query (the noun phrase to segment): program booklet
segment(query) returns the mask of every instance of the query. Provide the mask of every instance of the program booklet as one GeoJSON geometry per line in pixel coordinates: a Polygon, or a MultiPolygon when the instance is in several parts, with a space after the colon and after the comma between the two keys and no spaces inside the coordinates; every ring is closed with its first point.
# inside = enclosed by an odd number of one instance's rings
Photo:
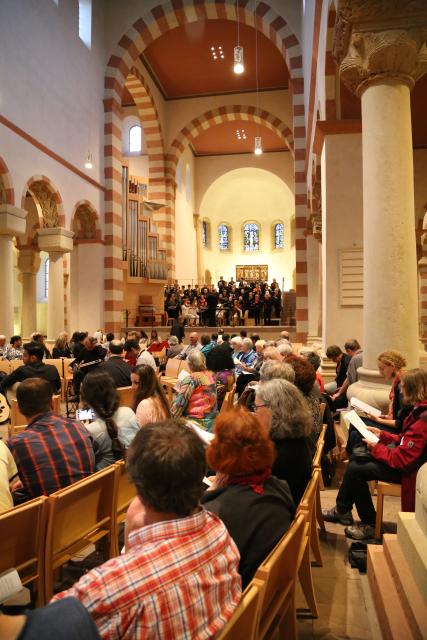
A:
{"type": "Polygon", "coordinates": [[[350,401],[351,406],[364,412],[368,414],[372,415],[376,417],[380,417],[382,413],[380,410],[362,401],[355,397],[352,397],[350,401]]]}
{"type": "Polygon", "coordinates": [[[379,442],[379,438],[370,431],[368,430],[366,426],[362,420],[354,410],[347,413],[344,417],[346,421],[351,423],[368,442],[375,444],[379,442]]]}

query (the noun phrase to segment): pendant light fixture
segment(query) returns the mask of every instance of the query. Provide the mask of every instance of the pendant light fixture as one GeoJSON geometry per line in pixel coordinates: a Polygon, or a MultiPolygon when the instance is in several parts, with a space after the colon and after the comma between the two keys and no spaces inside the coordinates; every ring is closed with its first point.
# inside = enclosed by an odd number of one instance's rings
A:
{"type": "Polygon", "coordinates": [[[85,165],[84,165],[86,169],[92,169],[93,167],[93,162],[92,153],[89,151],[87,151],[85,165]]]}
{"type": "MultiPolygon", "coordinates": [[[[258,33],[256,20],[257,4],[257,0],[255,0],[254,16],[255,38],[255,65],[256,87],[256,101],[257,113],[259,110],[259,90],[258,67],[258,33]]],[[[256,135],[254,141],[254,155],[260,155],[263,153],[262,144],[262,139],[260,135],[256,135]]],[[[259,130],[259,124],[258,127],[259,130]]]]}
{"type": "Polygon", "coordinates": [[[239,75],[244,72],[244,57],[243,48],[240,44],[240,35],[239,12],[239,0],[236,0],[236,8],[237,30],[237,46],[234,47],[234,65],[233,69],[235,74],[239,75]]]}

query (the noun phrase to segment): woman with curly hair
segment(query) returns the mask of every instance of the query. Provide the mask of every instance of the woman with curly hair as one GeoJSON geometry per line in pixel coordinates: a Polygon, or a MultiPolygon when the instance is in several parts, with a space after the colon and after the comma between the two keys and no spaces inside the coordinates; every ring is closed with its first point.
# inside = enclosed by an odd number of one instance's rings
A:
{"type": "Polygon", "coordinates": [[[386,381],[391,383],[391,387],[389,397],[389,406],[388,413],[377,417],[369,414],[369,418],[372,422],[372,426],[380,426],[383,431],[387,431],[391,433],[400,433],[403,425],[403,419],[406,415],[399,418],[399,414],[404,405],[402,393],[400,387],[402,377],[407,363],[404,357],[399,351],[390,349],[380,353],[377,359],[377,364],[379,372],[386,381]]]}
{"type": "Polygon", "coordinates": [[[295,379],[294,384],[302,393],[310,411],[312,416],[312,421],[313,427],[310,436],[314,442],[316,442],[322,428],[321,399],[319,388],[315,385],[316,379],[316,373],[312,364],[306,358],[292,354],[283,359],[285,362],[291,365],[295,373],[295,379]]]}
{"type": "Polygon", "coordinates": [[[299,503],[311,476],[311,468],[314,451],[314,446],[309,436],[312,430],[312,417],[302,394],[294,384],[282,379],[274,379],[257,386],[254,409],[262,425],[266,428],[275,447],[277,455],[272,468],[272,472],[276,477],[287,481],[296,505],[299,503]]]}
{"type": "Polygon", "coordinates": [[[218,472],[213,484],[202,497],[201,502],[207,510],[215,513],[222,519],[240,552],[239,572],[242,577],[243,590],[254,575],[257,568],[267,556],[289,527],[295,512],[295,507],[287,482],[272,475],[272,468],[276,454],[273,443],[255,415],[240,407],[236,407],[219,415],[215,423],[214,432],[215,436],[206,451],[208,466],[218,472]]]}
{"type": "Polygon", "coordinates": [[[84,404],[93,410],[95,415],[95,420],[86,425],[93,439],[95,455],[96,470],[102,469],[124,457],[126,451],[139,429],[139,425],[134,411],[128,407],[120,407],[117,390],[111,377],[106,373],[99,371],[88,372],[84,378],[81,389],[81,398],[84,404]]]}

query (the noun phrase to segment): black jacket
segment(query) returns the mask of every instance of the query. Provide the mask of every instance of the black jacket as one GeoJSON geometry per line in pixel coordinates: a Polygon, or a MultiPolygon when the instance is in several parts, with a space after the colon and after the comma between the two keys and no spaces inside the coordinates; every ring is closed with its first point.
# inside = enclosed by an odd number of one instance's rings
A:
{"type": "Polygon", "coordinates": [[[46,380],[50,383],[54,394],[60,390],[61,386],[61,380],[57,369],[54,365],[44,364],[41,360],[39,362],[23,365],[14,370],[13,372],[4,378],[1,384],[1,388],[3,392],[5,391],[16,383],[32,377],[41,378],[46,380]]]}
{"type": "Polygon", "coordinates": [[[228,342],[224,341],[216,346],[208,353],[206,361],[207,368],[212,371],[216,372],[225,370],[234,369],[235,367],[232,357],[232,350],[228,342]]]}
{"type": "Polygon", "coordinates": [[[293,497],[295,504],[298,505],[310,479],[312,470],[312,462],[314,451],[314,446],[309,437],[297,438],[273,439],[277,454],[276,460],[273,465],[272,472],[276,477],[287,481],[293,497]]]}
{"type": "Polygon", "coordinates": [[[98,370],[109,374],[113,381],[116,387],[126,387],[131,385],[131,380],[130,376],[132,367],[119,356],[111,356],[109,360],[99,365],[98,370]]]}

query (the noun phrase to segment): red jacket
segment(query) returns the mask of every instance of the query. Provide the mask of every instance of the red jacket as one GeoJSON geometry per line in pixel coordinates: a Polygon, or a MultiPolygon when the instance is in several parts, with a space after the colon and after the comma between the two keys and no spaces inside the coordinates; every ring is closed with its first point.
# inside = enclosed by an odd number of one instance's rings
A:
{"type": "Polygon", "coordinates": [[[402,471],[402,511],[415,511],[415,496],[417,471],[427,460],[427,400],[415,406],[404,421],[402,430],[400,434],[392,434],[382,431],[380,435],[380,441],[371,451],[374,458],[385,463],[390,467],[402,471]],[[395,448],[388,448],[388,444],[394,444],[395,448]]]}

